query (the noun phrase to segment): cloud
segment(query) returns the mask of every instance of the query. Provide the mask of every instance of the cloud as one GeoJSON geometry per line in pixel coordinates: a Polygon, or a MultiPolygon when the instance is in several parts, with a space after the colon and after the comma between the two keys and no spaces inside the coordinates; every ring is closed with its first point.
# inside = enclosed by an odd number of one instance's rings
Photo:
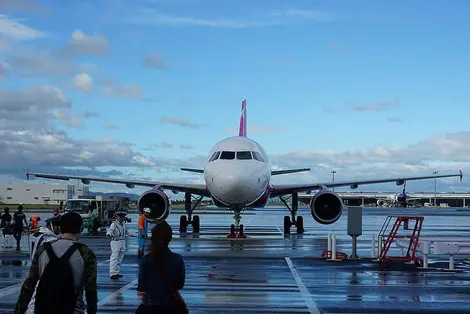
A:
{"type": "Polygon", "coordinates": [[[8,75],[7,64],[5,63],[0,63],[0,82],[6,79],[7,75],[8,75]]]}
{"type": "Polygon", "coordinates": [[[104,126],[108,129],[113,130],[118,129],[117,125],[111,122],[108,123],[104,126]]]}
{"type": "Polygon", "coordinates": [[[79,126],[81,121],[95,114],[88,112],[80,114],[74,113],[72,103],[64,93],[56,87],[50,86],[40,86],[18,91],[8,90],[0,90],[0,142],[0,174],[24,177],[24,171],[28,168],[35,171],[43,169],[54,172],[65,171],[63,167],[86,167],[93,170],[95,175],[99,173],[96,169],[102,167],[132,167],[136,169],[143,167],[153,167],[158,170],[173,169],[183,166],[193,166],[195,158],[185,160],[148,157],[132,149],[133,144],[105,138],[96,140],[81,140],[72,138],[60,127],[65,126],[79,126]]]}
{"type": "Polygon", "coordinates": [[[49,35],[48,34],[25,25],[20,22],[21,20],[16,19],[12,19],[5,15],[0,14],[0,37],[4,37],[15,40],[33,40],[43,38],[49,35]]]}
{"type": "Polygon", "coordinates": [[[400,122],[403,120],[399,117],[390,117],[386,119],[388,120],[386,121],[393,123],[400,122]]]}
{"type": "Polygon", "coordinates": [[[391,99],[391,100],[373,103],[369,104],[359,105],[358,106],[352,105],[353,110],[360,111],[380,111],[395,107],[399,105],[399,100],[397,99],[391,99]]]}
{"type": "Polygon", "coordinates": [[[214,19],[190,17],[186,16],[177,16],[161,13],[161,11],[146,7],[148,8],[140,8],[134,15],[127,19],[127,22],[134,24],[146,26],[155,26],[159,25],[176,26],[196,26],[216,28],[242,28],[262,26],[277,24],[279,22],[272,22],[268,21],[264,22],[243,19],[239,20],[227,18],[218,18],[214,19]]]}
{"type": "Polygon", "coordinates": [[[93,79],[86,73],[79,73],[81,74],[77,74],[74,79],[74,87],[79,90],[86,92],[90,92],[93,88],[93,79]]]}
{"type": "Polygon", "coordinates": [[[140,99],[142,96],[142,89],[140,85],[134,84],[121,84],[116,81],[111,79],[106,79],[108,80],[103,81],[101,85],[102,85],[101,90],[104,95],[109,97],[127,99],[140,99]]]}
{"type": "Polygon", "coordinates": [[[71,40],[62,48],[61,52],[69,56],[76,56],[81,55],[92,56],[96,56],[107,55],[109,48],[109,43],[107,39],[103,36],[99,34],[87,35],[80,30],[75,30],[71,36],[71,40]]]}
{"type": "MultiPolygon", "coordinates": [[[[265,125],[248,124],[247,129],[247,133],[250,135],[272,134],[277,134],[281,132],[282,131],[278,128],[265,125]]],[[[230,128],[226,128],[224,132],[231,134],[238,134],[238,128],[232,128],[234,127],[230,128]]]]}
{"type": "Polygon", "coordinates": [[[296,18],[296,19],[300,18],[310,20],[319,21],[317,22],[333,21],[339,19],[339,16],[335,16],[331,14],[321,11],[316,10],[298,9],[291,8],[284,11],[278,12],[273,13],[274,16],[289,17],[296,18]]]}
{"type": "Polygon", "coordinates": [[[181,144],[180,147],[180,149],[194,149],[195,147],[191,145],[187,144],[181,144]]]}
{"type": "Polygon", "coordinates": [[[7,11],[17,11],[38,12],[43,12],[47,11],[46,7],[41,5],[37,3],[32,0],[1,0],[0,3],[0,9],[7,11]]]}
{"type": "Polygon", "coordinates": [[[142,64],[143,66],[162,70],[167,68],[167,63],[160,54],[148,54],[144,56],[142,60],[142,64]]]}
{"type": "Polygon", "coordinates": [[[343,54],[351,54],[352,52],[353,51],[349,49],[342,45],[338,44],[331,43],[333,44],[327,44],[327,49],[332,52],[343,54]]]}
{"type": "Polygon", "coordinates": [[[194,129],[198,129],[198,128],[202,127],[202,125],[190,122],[190,121],[185,120],[175,117],[167,116],[165,116],[160,120],[164,123],[177,125],[183,127],[194,129]]]}

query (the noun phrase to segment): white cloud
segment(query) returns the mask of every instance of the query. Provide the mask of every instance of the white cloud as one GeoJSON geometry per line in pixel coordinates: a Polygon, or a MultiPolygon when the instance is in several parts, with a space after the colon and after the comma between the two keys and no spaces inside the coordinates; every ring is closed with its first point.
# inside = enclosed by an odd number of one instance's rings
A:
{"type": "Polygon", "coordinates": [[[110,123],[107,123],[105,127],[108,129],[113,130],[118,129],[117,125],[113,123],[109,122],[110,123]]]}
{"type": "Polygon", "coordinates": [[[399,100],[397,99],[392,99],[390,100],[373,103],[366,104],[362,105],[350,105],[354,110],[359,111],[380,111],[395,107],[399,105],[399,100]]]}
{"type": "Polygon", "coordinates": [[[17,19],[12,19],[5,15],[0,14],[0,37],[4,37],[9,38],[15,40],[32,40],[46,37],[48,34],[44,32],[34,29],[20,22],[22,21],[17,19]]]}
{"type": "Polygon", "coordinates": [[[140,85],[134,84],[121,84],[113,80],[107,80],[102,83],[101,90],[104,95],[110,97],[128,99],[140,99],[142,96],[142,89],[140,85]]]}
{"type": "Polygon", "coordinates": [[[143,57],[142,64],[143,66],[162,70],[167,68],[168,65],[164,58],[159,54],[148,54],[143,57]]]}
{"type": "Polygon", "coordinates": [[[75,30],[72,34],[71,39],[68,43],[61,51],[67,55],[75,56],[80,55],[96,55],[94,56],[104,55],[108,53],[109,43],[107,39],[103,36],[99,34],[87,35],[80,30],[75,30]]]}
{"type": "Polygon", "coordinates": [[[160,120],[164,123],[177,125],[183,127],[189,128],[196,129],[200,128],[202,125],[191,122],[177,117],[165,116],[160,120]]]}
{"type": "Polygon", "coordinates": [[[93,88],[93,80],[90,75],[89,75],[86,73],[79,73],[81,74],[77,74],[74,79],[74,84],[75,88],[82,91],[87,92],[91,91],[93,88]]]}

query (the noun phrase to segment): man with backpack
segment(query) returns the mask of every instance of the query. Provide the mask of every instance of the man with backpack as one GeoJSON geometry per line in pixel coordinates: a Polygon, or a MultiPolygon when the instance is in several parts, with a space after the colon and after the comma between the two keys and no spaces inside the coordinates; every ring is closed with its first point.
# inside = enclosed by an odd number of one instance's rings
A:
{"type": "Polygon", "coordinates": [[[63,215],[60,222],[61,238],[51,242],[46,242],[38,248],[33,258],[31,267],[28,276],[23,285],[15,309],[15,314],[80,314],[85,313],[85,306],[83,300],[83,295],[85,291],[87,305],[86,310],[88,314],[97,314],[97,265],[95,253],[85,245],[77,242],[83,222],[81,216],[73,211],[63,215]]]}

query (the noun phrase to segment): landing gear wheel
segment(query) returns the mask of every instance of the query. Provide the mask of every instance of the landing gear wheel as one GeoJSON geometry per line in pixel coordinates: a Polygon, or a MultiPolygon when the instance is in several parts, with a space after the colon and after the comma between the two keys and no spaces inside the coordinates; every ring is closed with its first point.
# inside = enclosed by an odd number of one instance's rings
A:
{"type": "Polygon", "coordinates": [[[199,233],[200,231],[200,219],[198,215],[195,215],[193,218],[192,224],[193,228],[193,233],[199,233]]]}
{"type": "Polygon", "coordinates": [[[291,221],[289,216],[284,216],[284,234],[290,234],[291,221]]]}
{"type": "Polygon", "coordinates": [[[246,238],[246,235],[244,233],[244,228],[243,224],[240,224],[239,229],[238,238],[246,238]]]}
{"type": "Polygon", "coordinates": [[[235,225],[233,224],[231,224],[230,229],[230,234],[227,236],[233,238],[236,236],[236,232],[235,225]]]}
{"type": "Polygon", "coordinates": [[[181,217],[180,215],[180,224],[179,229],[180,233],[185,233],[187,232],[187,228],[188,224],[187,217],[186,215],[182,215],[181,217]]]}
{"type": "Polygon", "coordinates": [[[304,230],[303,225],[304,227],[303,218],[302,216],[298,216],[297,219],[296,228],[297,226],[297,233],[299,234],[303,234],[304,232],[304,230]]]}

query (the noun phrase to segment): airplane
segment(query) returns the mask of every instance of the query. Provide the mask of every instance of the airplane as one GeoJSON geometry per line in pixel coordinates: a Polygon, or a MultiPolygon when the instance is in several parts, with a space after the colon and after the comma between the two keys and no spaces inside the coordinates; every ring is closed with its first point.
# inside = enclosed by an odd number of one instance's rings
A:
{"type": "Polygon", "coordinates": [[[280,197],[292,216],[284,216],[284,233],[289,234],[292,227],[296,227],[297,233],[302,234],[304,230],[304,222],[303,217],[297,215],[298,207],[298,193],[317,191],[313,196],[309,205],[311,215],[316,222],[322,224],[333,224],[341,217],[343,209],[343,200],[334,192],[328,189],[332,188],[349,186],[353,190],[362,185],[393,182],[401,186],[405,181],[451,177],[459,177],[462,182],[463,174],[461,170],[456,174],[393,178],[383,178],[367,180],[358,180],[300,184],[272,184],[271,179],[274,176],[307,171],[311,168],[272,170],[269,158],[266,152],[259,143],[248,137],[247,130],[246,98],[242,104],[238,135],[222,139],[215,144],[209,152],[202,169],[186,168],[180,170],[203,174],[205,184],[181,183],[172,183],[140,180],[94,177],[83,177],[72,175],[37,173],[27,171],[26,176],[28,180],[30,176],[42,178],[65,180],[77,179],[87,186],[91,181],[124,184],[129,188],[137,186],[146,186],[152,188],[142,193],[138,200],[137,205],[140,214],[146,206],[152,210],[148,220],[153,224],[167,219],[171,211],[171,205],[168,197],[164,191],[168,190],[176,194],[180,192],[185,193],[185,207],[186,215],[181,215],[179,229],[181,233],[187,232],[187,228],[191,224],[193,233],[200,233],[200,219],[198,215],[192,215],[194,210],[203,197],[211,198],[217,207],[226,208],[234,213],[234,223],[230,227],[229,237],[246,237],[243,224],[240,224],[242,211],[247,208],[260,208],[265,206],[270,198],[280,197]],[[291,207],[287,203],[285,197],[291,195],[291,207]],[[192,204],[192,195],[197,195],[196,203],[192,204]]]}
{"type": "Polygon", "coordinates": [[[428,198],[418,197],[409,197],[409,196],[406,192],[406,182],[404,182],[403,188],[401,192],[396,193],[396,194],[378,198],[377,201],[377,206],[398,207],[407,207],[415,206],[420,203],[418,202],[421,200],[426,199],[428,198]]]}

